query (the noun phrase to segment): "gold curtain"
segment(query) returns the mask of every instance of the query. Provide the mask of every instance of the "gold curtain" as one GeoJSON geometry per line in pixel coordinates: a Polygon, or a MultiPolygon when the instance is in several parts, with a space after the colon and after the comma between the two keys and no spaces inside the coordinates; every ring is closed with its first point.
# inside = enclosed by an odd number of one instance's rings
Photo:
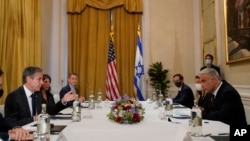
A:
{"type": "Polygon", "coordinates": [[[137,36],[138,24],[140,27],[141,21],[141,13],[136,13],[132,14],[125,11],[123,7],[118,7],[113,10],[113,14],[114,20],[113,19],[114,27],[114,32],[116,33],[114,36],[115,41],[115,45],[117,52],[116,54],[117,58],[117,68],[119,79],[120,88],[120,92],[123,96],[123,94],[127,94],[132,97],[135,97],[133,84],[134,80],[135,55],[137,42],[137,36]]]}
{"type": "Polygon", "coordinates": [[[22,84],[22,72],[25,67],[32,65],[37,66],[41,66],[41,41],[40,8],[40,0],[1,0],[0,3],[0,63],[0,67],[4,72],[4,94],[0,101],[1,104],[4,103],[6,97],[9,92],[14,90],[22,84]]]}
{"type": "Polygon", "coordinates": [[[137,33],[137,26],[141,24],[142,4],[142,0],[68,0],[68,39],[69,72],[76,72],[79,76],[79,85],[80,95],[88,97],[91,91],[94,91],[95,96],[100,88],[104,94],[103,97],[106,97],[106,90],[105,86],[108,55],[109,40],[111,11],[112,11],[112,25],[114,25],[114,43],[117,65],[117,72],[119,81],[120,95],[127,94],[134,97],[133,86],[133,81],[135,57],[137,33]]]}

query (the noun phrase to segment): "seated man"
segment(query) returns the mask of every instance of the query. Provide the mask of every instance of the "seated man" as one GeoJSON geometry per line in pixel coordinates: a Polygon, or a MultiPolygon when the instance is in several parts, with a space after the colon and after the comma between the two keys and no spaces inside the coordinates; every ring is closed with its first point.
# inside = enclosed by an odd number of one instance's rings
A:
{"type": "MultiPolygon", "coordinates": [[[[23,85],[8,95],[5,102],[5,119],[15,126],[22,126],[26,124],[30,123],[34,121],[37,121],[38,115],[41,111],[41,104],[46,102],[43,98],[42,94],[40,91],[40,89],[43,83],[43,76],[42,69],[37,67],[35,67],[31,66],[24,69],[22,79],[23,85]]],[[[61,101],[56,104],[52,106],[48,106],[49,110],[47,110],[48,114],[56,114],[60,110],[64,108],[64,104],[66,105],[67,102],[72,100],[75,99],[75,96],[71,94],[65,94],[61,101]]]]}
{"type": "Polygon", "coordinates": [[[246,121],[245,113],[241,98],[239,94],[230,84],[225,81],[220,80],[218,72],[214,69],[210,68],[206,68],[200,72],[200,77],[202,88],[204,92],[210,95],[209,99],[205,102],[204,107],[202,110],[202,117],[205,119],[213,120],[217,120],[225,123],[230,125],[231,126],[244,126],[247,124],[246,121]]]}
{"type": "Polygon", "coordinates": [[[187,107],[192,108],[192,107],[194,103],[194,96],[192,90],[188,85],[184,84],[184,77],[180,74],[175,74],[173,77],[173,81],[175,85],[179,90],[177,95],[173,100],[174,103],[177,103],[183,105],[187,107]]]}
{"type": "MultiPolygon", "coordinates": [[[[77,94],[79,97],[79,101],[80,103],[84,101],[86,99],[83,97],[79,96],[79,92],[77,88],[76,88],[78,80],[78,77],[76,73],[70,73],[68,76],[68,80],[67,78],[68,84],[61,89],[59,95],[60,93],[60,99],[62,99],[66,93],[77,94]]],[[[67,106],[69,107],[73,105],[73,102],[74,100],[67,102],[67,106]]]]}
{"type": "MultiPolygon", "coordinates": [[[[13,127],[9,122],[4,119],[1,113],[0,114],[0,140],[28,140],[32,139],[32,135],[31,135],[25,130],[21,128],[17,128],[13,129],[13,127]]],[[[3,72],[0,68],[0,98],[2,97],[3,93],[2,85],[3,81],[3,72]]]]}
{"type": "Polygon", "coordinates": [[[37,67],[28,67],[23,71],[22,82],[23,80],[23,85],[17,89],[10,93],[8,95],[5,102],[5,119],[15,126],[22,126],[37,120],[37,116],[41,111],[42,97],[41,93],[38,93],[43,82],[42,79],[43,76],[42,69],[37,67]]]}

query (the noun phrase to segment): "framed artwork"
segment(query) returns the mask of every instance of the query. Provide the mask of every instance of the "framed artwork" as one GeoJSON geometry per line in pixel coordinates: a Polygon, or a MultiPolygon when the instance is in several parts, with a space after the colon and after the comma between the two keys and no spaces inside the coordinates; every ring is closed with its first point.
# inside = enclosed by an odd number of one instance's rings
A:
{"type": "Polygon", "coordinates": [[[226,41],[226,62],[228,63],[232,63],[242,61],[250,60],[250,1],[248,0],[224,0],[225,8],[225,21],[226,25],[225,28],[227,40],[226,41]]]}

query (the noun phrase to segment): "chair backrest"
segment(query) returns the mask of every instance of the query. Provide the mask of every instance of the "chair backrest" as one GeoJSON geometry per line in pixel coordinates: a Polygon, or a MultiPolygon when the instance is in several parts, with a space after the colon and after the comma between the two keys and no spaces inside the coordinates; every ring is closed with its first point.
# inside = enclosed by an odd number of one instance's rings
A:
{"type": "Polygon", "coordinates": [[[53,94],[54,100],[56,104],[58,101],[60,101],[60,97],[59,94],[53,94]]]}
{"type": "Polygon", "coordinates": [[[0,105],[0,112],[4,118],[4,105],[0,105]]]}
{"type": "Polygon", "coordinates": [[[250,124],[250,106],[244,106],[246,118],[248,124],[250,124]]]}

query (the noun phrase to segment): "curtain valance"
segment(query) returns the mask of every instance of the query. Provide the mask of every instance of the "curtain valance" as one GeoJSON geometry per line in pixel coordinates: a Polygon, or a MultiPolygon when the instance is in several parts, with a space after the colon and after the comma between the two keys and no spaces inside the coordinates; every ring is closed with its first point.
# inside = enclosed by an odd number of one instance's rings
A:
{"type": "Polygon", "coordinates": [[[101,9],[105,10],[114,8],[115,7],[121,6],[123,5],[126,10],[126,11],[136,13],[142,13],[143,9],[142,8],[142,0],[68,0],[67,3],[67,12],[70,13],[81,13],[85,9],[87,5],[94,8],[101,9]]]}

